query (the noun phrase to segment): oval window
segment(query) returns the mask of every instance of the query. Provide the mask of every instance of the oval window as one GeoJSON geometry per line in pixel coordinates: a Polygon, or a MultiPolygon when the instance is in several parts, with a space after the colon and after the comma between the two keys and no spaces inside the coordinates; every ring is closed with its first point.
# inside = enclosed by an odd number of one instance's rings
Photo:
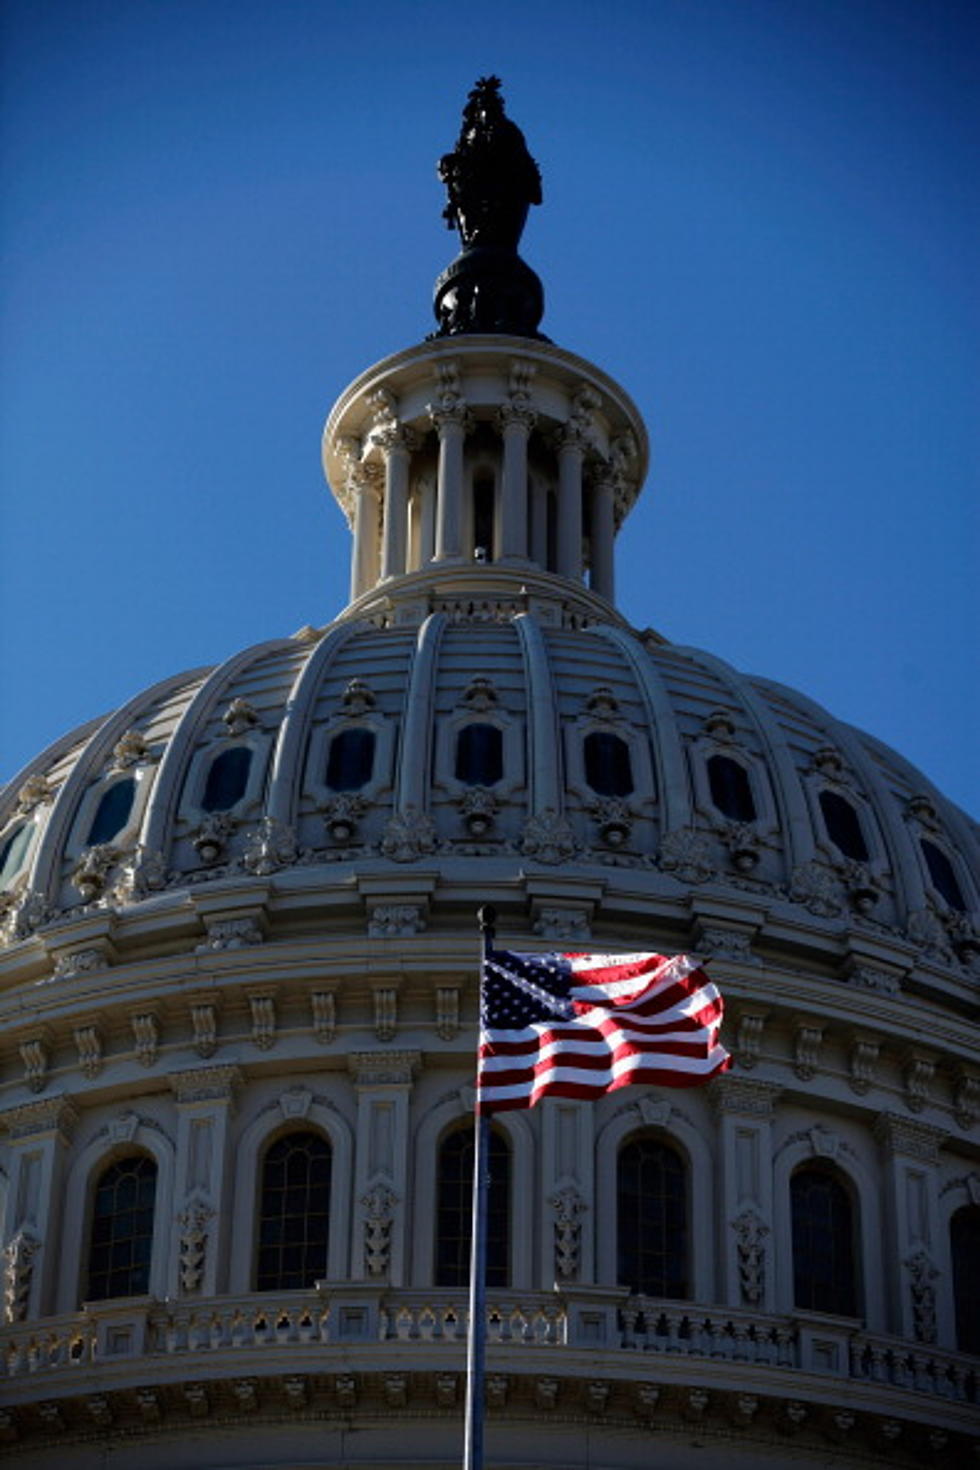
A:
{"type": "Polygon", "coordinates": [[[124,829],[130,817],[135,795],[135,781],[131,776],[117,782],[106,790],[100,800],[84,845],[89,847],[108,843],[124,829]]]}
{"type": "Polygon", "coordinates": [[[253,752],[247,747],[241,746],[225,750],[213,760],[209,769],[201,804],[202,809],[207,812],[227,811],[238,803],[246,793],[253,752]]]}
{"type": "Polygon", "coordinates": [[[360,728],[352,728],[341,731],[333,737],[330,744],[326,775],[326,785],[335,791],[349,791],[362,789],[372,778],[375,751],[375,735],[373,731],[360,728]]]}
{"type": "Polygon", "coordinates": [[[458,732],[456,749],[455,778],[466,785],[490,786],[500,781],[503,775],[503,741],[501,729],[487,723],[474,723],[465,726],[458,732]]]}
{"type": "Polygon", "coordinates": [[[857,811],[843,796],[828,790],[820,791],[819,802],[829,838],[844,856],[861,863],[867,862],[869,855],[857,811]]]}
{"type": "Polygon", "coordinates": [[[630,795],[634,789],[629,746],[620,736],[607,731],[595,731],[586,735],[584,742],[584,757],[586,781],[591,788],[600,795],[615,797],[624,797],[630,795]]]}
{"type": "Polygon", "coordinates": [[[714,755],[706,761],[712,802],[720,812],[731,820],[739,822],[753,822],[756,817],[756,808],[747,771],[740,763],[726,756],[714,755]]]}

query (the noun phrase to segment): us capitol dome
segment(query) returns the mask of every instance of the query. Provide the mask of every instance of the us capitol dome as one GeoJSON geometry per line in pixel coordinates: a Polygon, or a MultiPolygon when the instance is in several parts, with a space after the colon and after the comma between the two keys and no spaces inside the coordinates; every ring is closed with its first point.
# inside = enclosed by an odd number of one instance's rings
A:
{"type": "Polygon", "coordinates": [[[541,283],[516,252],[521,226],[541,184],[520,132],[505,116],[495,78],[471,93],[457,147],[440,165],[463,250],[436,284],[436,333],[366,370],[339,396],[323,431],[323,469],[352,531],[350,601],[333,622],[247,648],[217,667],[175,675],[51,746],[0,794],[2,1331],[0,1465],[92,1467],[453,1466],[461,1461],[478,978],[477,906],[495,905],[501,942],[514,949],[690,951],[705,957],[724,996],[732,1071],[690,1091],[631,1087],[592,1102],[558,1098],[494,1119],[488,1281],[487,1465],[515,1470],[703,1466],[974,1465],[980,1442],[980,856],[977,827],[898,754],[794,691],[627,624],[615,607],[614,544],[648,473],[649,437],[632,399],[601,369],[541,335],[541,283]]]}

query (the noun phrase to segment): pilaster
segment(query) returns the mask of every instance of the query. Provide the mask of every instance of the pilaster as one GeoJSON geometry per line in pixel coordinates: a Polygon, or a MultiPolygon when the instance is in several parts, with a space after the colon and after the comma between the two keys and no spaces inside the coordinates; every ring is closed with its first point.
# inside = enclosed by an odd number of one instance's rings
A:
{"type": "Polygon", "coordinates": [[[170,1263],[170,1291],[176,1296],[212,1296],[228,1290],[227,1278],[233,1195],[231,1128],[237,1094],[243,1079],[239,1067],[229,1065],[195,1068],[170,1075],[169,1081],[176,1098],[178,1121],[176,1157],[175,1220],[176,1249],[170,1263]]]}
{"type": "Polygon", "coordinates": [[[595,1202],[593,1105],[574,1099],[544,1098],[539,1106],[541,1118],[541,1156],[540,1193],[537,1206],[540,1232],[540,1288],[544,1291],[556,1286],[564,1290],[575,1284],[593,1284],[595,1279],[595,1202]]]}
{"type": "Polygon", "coordinates": [[[708,1085],[718,1119],[719,1202],[718,1227],[722,1234],[719,1249],[720,1278],[718,1285],[720,1299],[730,1305],[772,1312],[775,1298],[774,1250],[788,1248],[787,1242],[775,1243],[772,1183],[772,1118],[781,1089],[774,1084],[723,1074],[708,1085]]]}
{"type": "Polygon", "coordinates": [[[887,1279],[901,1283],[901,1290],[889,1293],[889,1330],[909,1339],[927,1343],[955,1343],[949,1273],[940,1271],[948,1253],[939,1238],[939,1151],[947,1136],[941,1129],[891,1113],[881,1113],[875,1121],[875,1134],[882,1149],[883,1195],[887,1279]]]}
{"type": "Polygon", "coordinates": [[[60,1252],[59,1230],[62,1213],[60,1207],[66,1156],[77,1117],[75,1106],[62,1094],[6,1110],[0,1117],[0,1126],[7,1131],[10,1149],[10,1178],[3,1223],[4,1321],[32,1320],[53,1312],[60,1252]]]}
{"type": "Polygon", "coordinates": [[[412,1082],[421,1060],[419,1052],[387,1051],[353,1053],[348,1059],[357,1098],[357,1111],[351,1249],[351,1280],[385,1281],[394,1286],[404,1285],[406,1271],[407,1163],[409,1152],[408,1114],[412,1082]]]}

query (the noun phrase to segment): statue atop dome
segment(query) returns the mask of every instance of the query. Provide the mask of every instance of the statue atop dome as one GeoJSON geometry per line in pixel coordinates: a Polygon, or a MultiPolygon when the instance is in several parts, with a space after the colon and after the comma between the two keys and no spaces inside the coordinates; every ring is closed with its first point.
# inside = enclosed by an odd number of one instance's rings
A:
{"type": "Polygon", "coordinates": [[[463,251],[436,282],[434,304],[440,336],[470,333],[500,333],[536,338],[545,302],[539,278],[517,254],[529,207],[542,202],[541,175],[519,127],[505,115],[499,77],[481,77],[468,95],[456,148],[439,159],[438,173],[447,190],[448,201],[442,213],[449,228],[457,228],[463,251]]]}
{"type": "Polygon", "coordinates": [[[530,206],[542,203],[541,177],[537,164],[528,151],[522,131],[505,115],[499,77],[481,77],[470,92],[464,109],[460,134],[454,151],[443,156],[438,165],[439,176],[447,188],[448,202],[443,212],[448,228],[457,227],[464,249],[480,246],[495,246],[516,252],[530,206]]]}

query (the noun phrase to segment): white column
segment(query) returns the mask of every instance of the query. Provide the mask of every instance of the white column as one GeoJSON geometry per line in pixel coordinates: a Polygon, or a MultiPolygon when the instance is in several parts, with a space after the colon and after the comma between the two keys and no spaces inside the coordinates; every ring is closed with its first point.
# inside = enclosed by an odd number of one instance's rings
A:
{"type": "Polygon", "coordinates": [[[437,491],[435,561],[456,561],[462,558],[462,531],[464,446],[467,423],[466,409],[461,406],[450,410],[433,412],[432,419],[439,434],[439,453],[437,491]]]}
{"type": "Polygon", "coordinates": [[[775,1084],[722,1075],[710,1084],[711,1098],[717,1112],[719,1136],[716,1156],[719,1161],[718,1196],[719,1225],[722,1235],[716,1286],[719,1299],[731,1306],[772,1312],[775,1282],[775,1249],[772,1188],[772,1115],[780,1090],[775,1084]]]}
{"type": "Polygon", "coordinates": [[[351,486],[354,497],[354,544],[351,575],[351,600],[353,601],[376,584],[379,576],[379,517],[381,494],[379,465],[359,466],[351,475],[351,486]]]}
{"type": "Polygon", "coordinates": [[[178,1119],[176,1157],[175,1206],[176,1251],[171,1261],[169,1290],[175,1295],[212,1296],[228,1290],[227,1273],[231,1227],[233,1184],[230,1128],[236,1094],[243,1078],[239,1068],[230,1065],[196,1068],[170,1075],[170,1083],[176,1096],[178,1119]]]}
{"type": "Polygon", "coordinates": [[[537,416],[519,403],[510,402],[503,405],[497,413],[503,439],[503,459],[501,481],[500,559],[504,561],[527,561],[528,438],[537,416]]]}
{"type": "Polygon", "coordinates": [[[406,569],[410,452],[415,439],[407,429],[390,426],[375,436],[385,455],[384,523],[381,573],[382,579],[404,575],[406,569]]]}
{"type": "Polygon", "coordinates": [[[559,449],[558,523],[557,532],[557,570],[560,575],[576,580],[581,580],[582,510],[582,476],[585,446],[579,431],[574,426],[568,425],[564,434],[559,449]]]}
{"type": "MultiPolygon", "coordinates": [[[[13,1108],[0,1115],[0,1125],[9,1135],[9,1181],[1,1245],[8,1254],[5,1274],[13,1278],[15,1285],[14,1309],[18,1320],[31,1320],[54,1312],[61,1246],[59,1228],[63,1213],[63,1179],[66,1154],[77,1115],[71,1103],[62,1095],[13,1108]]],[[[70,1241],[71,1250],[78,1251],[79,1241],[70,1241]]]]}
{"type": "Polygon", "coordinates": [[[357,1097],[357,1111],[351,1253],[351,1279],[385,1281],[396,1287],[404,1284],[406,1269],[406,1244],[405,1233],[409,1146],[408,1112],[413,1079],[421,1058],[417,1052],[388,1051],[351,1054],[348,1059],[357,1097]]]}
{"type": "Polygon", "coordinates": [[[614,482],[608,478],[600,478],[593,487],[591,505],[591,588],[609,602],[614,602],[615,593],[614,578],[614,482]]]}

